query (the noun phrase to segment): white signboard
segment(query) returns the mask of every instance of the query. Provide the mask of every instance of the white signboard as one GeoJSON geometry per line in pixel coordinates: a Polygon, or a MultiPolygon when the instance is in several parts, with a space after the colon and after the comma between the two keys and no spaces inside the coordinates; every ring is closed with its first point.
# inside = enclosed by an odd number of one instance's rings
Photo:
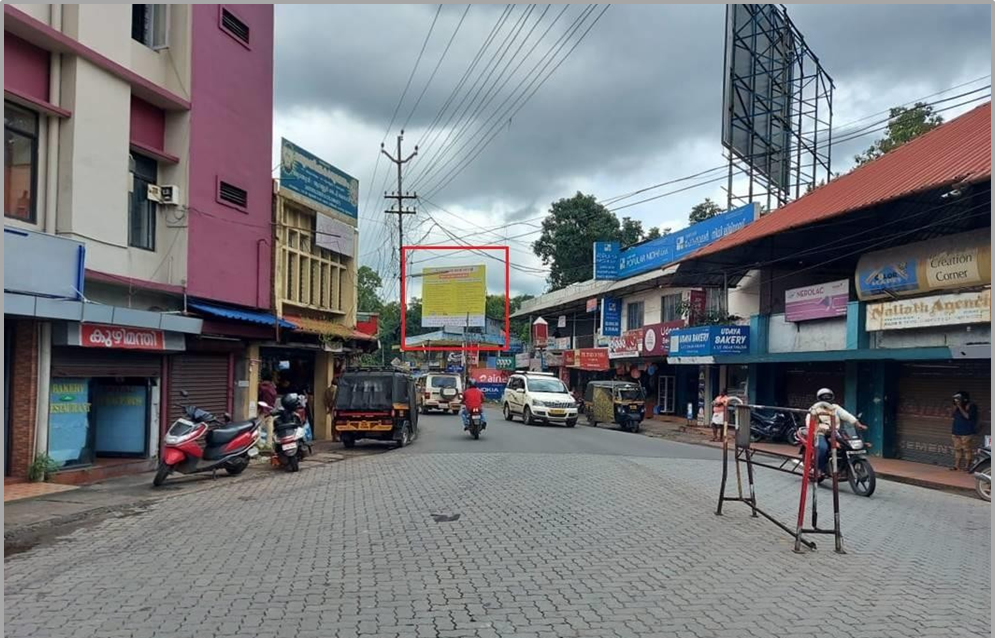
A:
{"type": "Polygon", "coordinates": [[[554,350],[567,350],[571,349],[571,337],[559,337],[554,339],[554,350]]]}
{"type": "Polygon", "coordinates": [[[869,304],[867,308],[866,327],[867,331],[876,331],[930,327],[962,324],[991,323],[990,289],[978,292],[938,295],[913,299],[908,299],[869,304]]]}
{"type": "Polygon", "coordinates": [[[516,368],[525,368],[529,367],[530,363],[530,353],[526,352],[515,354],[515,364],[516,368]]]}
{"type": "Polygon", "coordinates": [[[315,245],[348,257],[354,257],[354,229],[348,225],[322,213],[316,213],[316,230],[315,245]]]}

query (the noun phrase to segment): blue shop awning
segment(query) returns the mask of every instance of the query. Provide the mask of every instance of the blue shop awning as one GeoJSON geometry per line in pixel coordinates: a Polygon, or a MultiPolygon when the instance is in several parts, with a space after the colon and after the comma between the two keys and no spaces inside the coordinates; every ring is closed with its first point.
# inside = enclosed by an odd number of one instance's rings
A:
{"type": "Polygon", "coordinates": [[[187,305],[192,310],[215,317],[231,320],[269,326],[279,325],[282,329],[297,329],[296,325],[283,319],[279,319],[274,315],[266,312],[246,310],[232,307],[216,305],[197,301],[190,301],[187,305]]]}

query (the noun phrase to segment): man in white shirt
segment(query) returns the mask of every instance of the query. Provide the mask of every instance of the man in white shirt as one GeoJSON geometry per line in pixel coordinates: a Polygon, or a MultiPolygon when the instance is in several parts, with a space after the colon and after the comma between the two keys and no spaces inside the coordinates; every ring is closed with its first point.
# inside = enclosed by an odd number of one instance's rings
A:
{"type": "MultiPolygon", "coordinates": [[[[837,421],[837,426],[841,423],[849,423],[862,430],[867,430],[866,426],[860,423],[859,419],[834,402],[835,398],[833,391],[827,388],[822,388],[817,393],[817,402],[829,404],[829,408],[819,414],[815,434],[818,472],[824,473],[829,454],[830,445],[828,439],[831,428],[831,414],[835,414],[837,421]]],[[[806,426],[811,427],[813,414],[809,413],[806,417],[806,426]]]]}

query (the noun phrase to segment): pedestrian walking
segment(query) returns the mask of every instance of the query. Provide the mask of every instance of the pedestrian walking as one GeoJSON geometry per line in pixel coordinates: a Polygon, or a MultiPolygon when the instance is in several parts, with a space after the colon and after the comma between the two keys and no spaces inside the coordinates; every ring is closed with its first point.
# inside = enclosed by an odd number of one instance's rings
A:
{"type": "Polygon", "coordinates": [[[953,396],[954,402],[954,407],[952,427],[952,435],[954,462],[951,471],[963,470],[968,471],[973,456],[978,422],[978,410],[976,405],[971,402],[969,393],[965,391],[959,391],[953,396]]]}
{"type": "Polygon", "coordinates": [[[726,408],[729,398],[727,389],[723,389],[714,399],[712,403],[713,414],[711,419],[712,431],[712,441],[721,441],[721,430],[725,420],[726,408]]]}

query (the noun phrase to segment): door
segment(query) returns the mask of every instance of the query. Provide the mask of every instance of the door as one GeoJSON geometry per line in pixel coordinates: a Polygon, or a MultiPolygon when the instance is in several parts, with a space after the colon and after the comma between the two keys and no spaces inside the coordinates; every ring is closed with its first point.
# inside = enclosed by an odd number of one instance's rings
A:
{"type": "Polygon", "coordinates": [[[658,384],[659,408],[661,413],[668,414],[674,414],[676,409],[676,380],[675,376],[667,375],[660,375],[658,378],[658,384]]]}
{"type": "Polygon", "coordinates": [[[5,321],[4,332],[5,332],[4,345],[5,350],[4,357],[4,462],[4,476],[10,476],[10,421],[9,417],[11,377],[11,369],[12,357],[14,346],[14,321],[5,321]]]}
{"type": "Polygon", "coordinates": [[[524,399],[525,395],[524,391],[525,385],[523,377],[512,377],[508,382],[509,396],[508,401],[513,412],[518,413],[522,413],[524,408],[524,399]]]}

